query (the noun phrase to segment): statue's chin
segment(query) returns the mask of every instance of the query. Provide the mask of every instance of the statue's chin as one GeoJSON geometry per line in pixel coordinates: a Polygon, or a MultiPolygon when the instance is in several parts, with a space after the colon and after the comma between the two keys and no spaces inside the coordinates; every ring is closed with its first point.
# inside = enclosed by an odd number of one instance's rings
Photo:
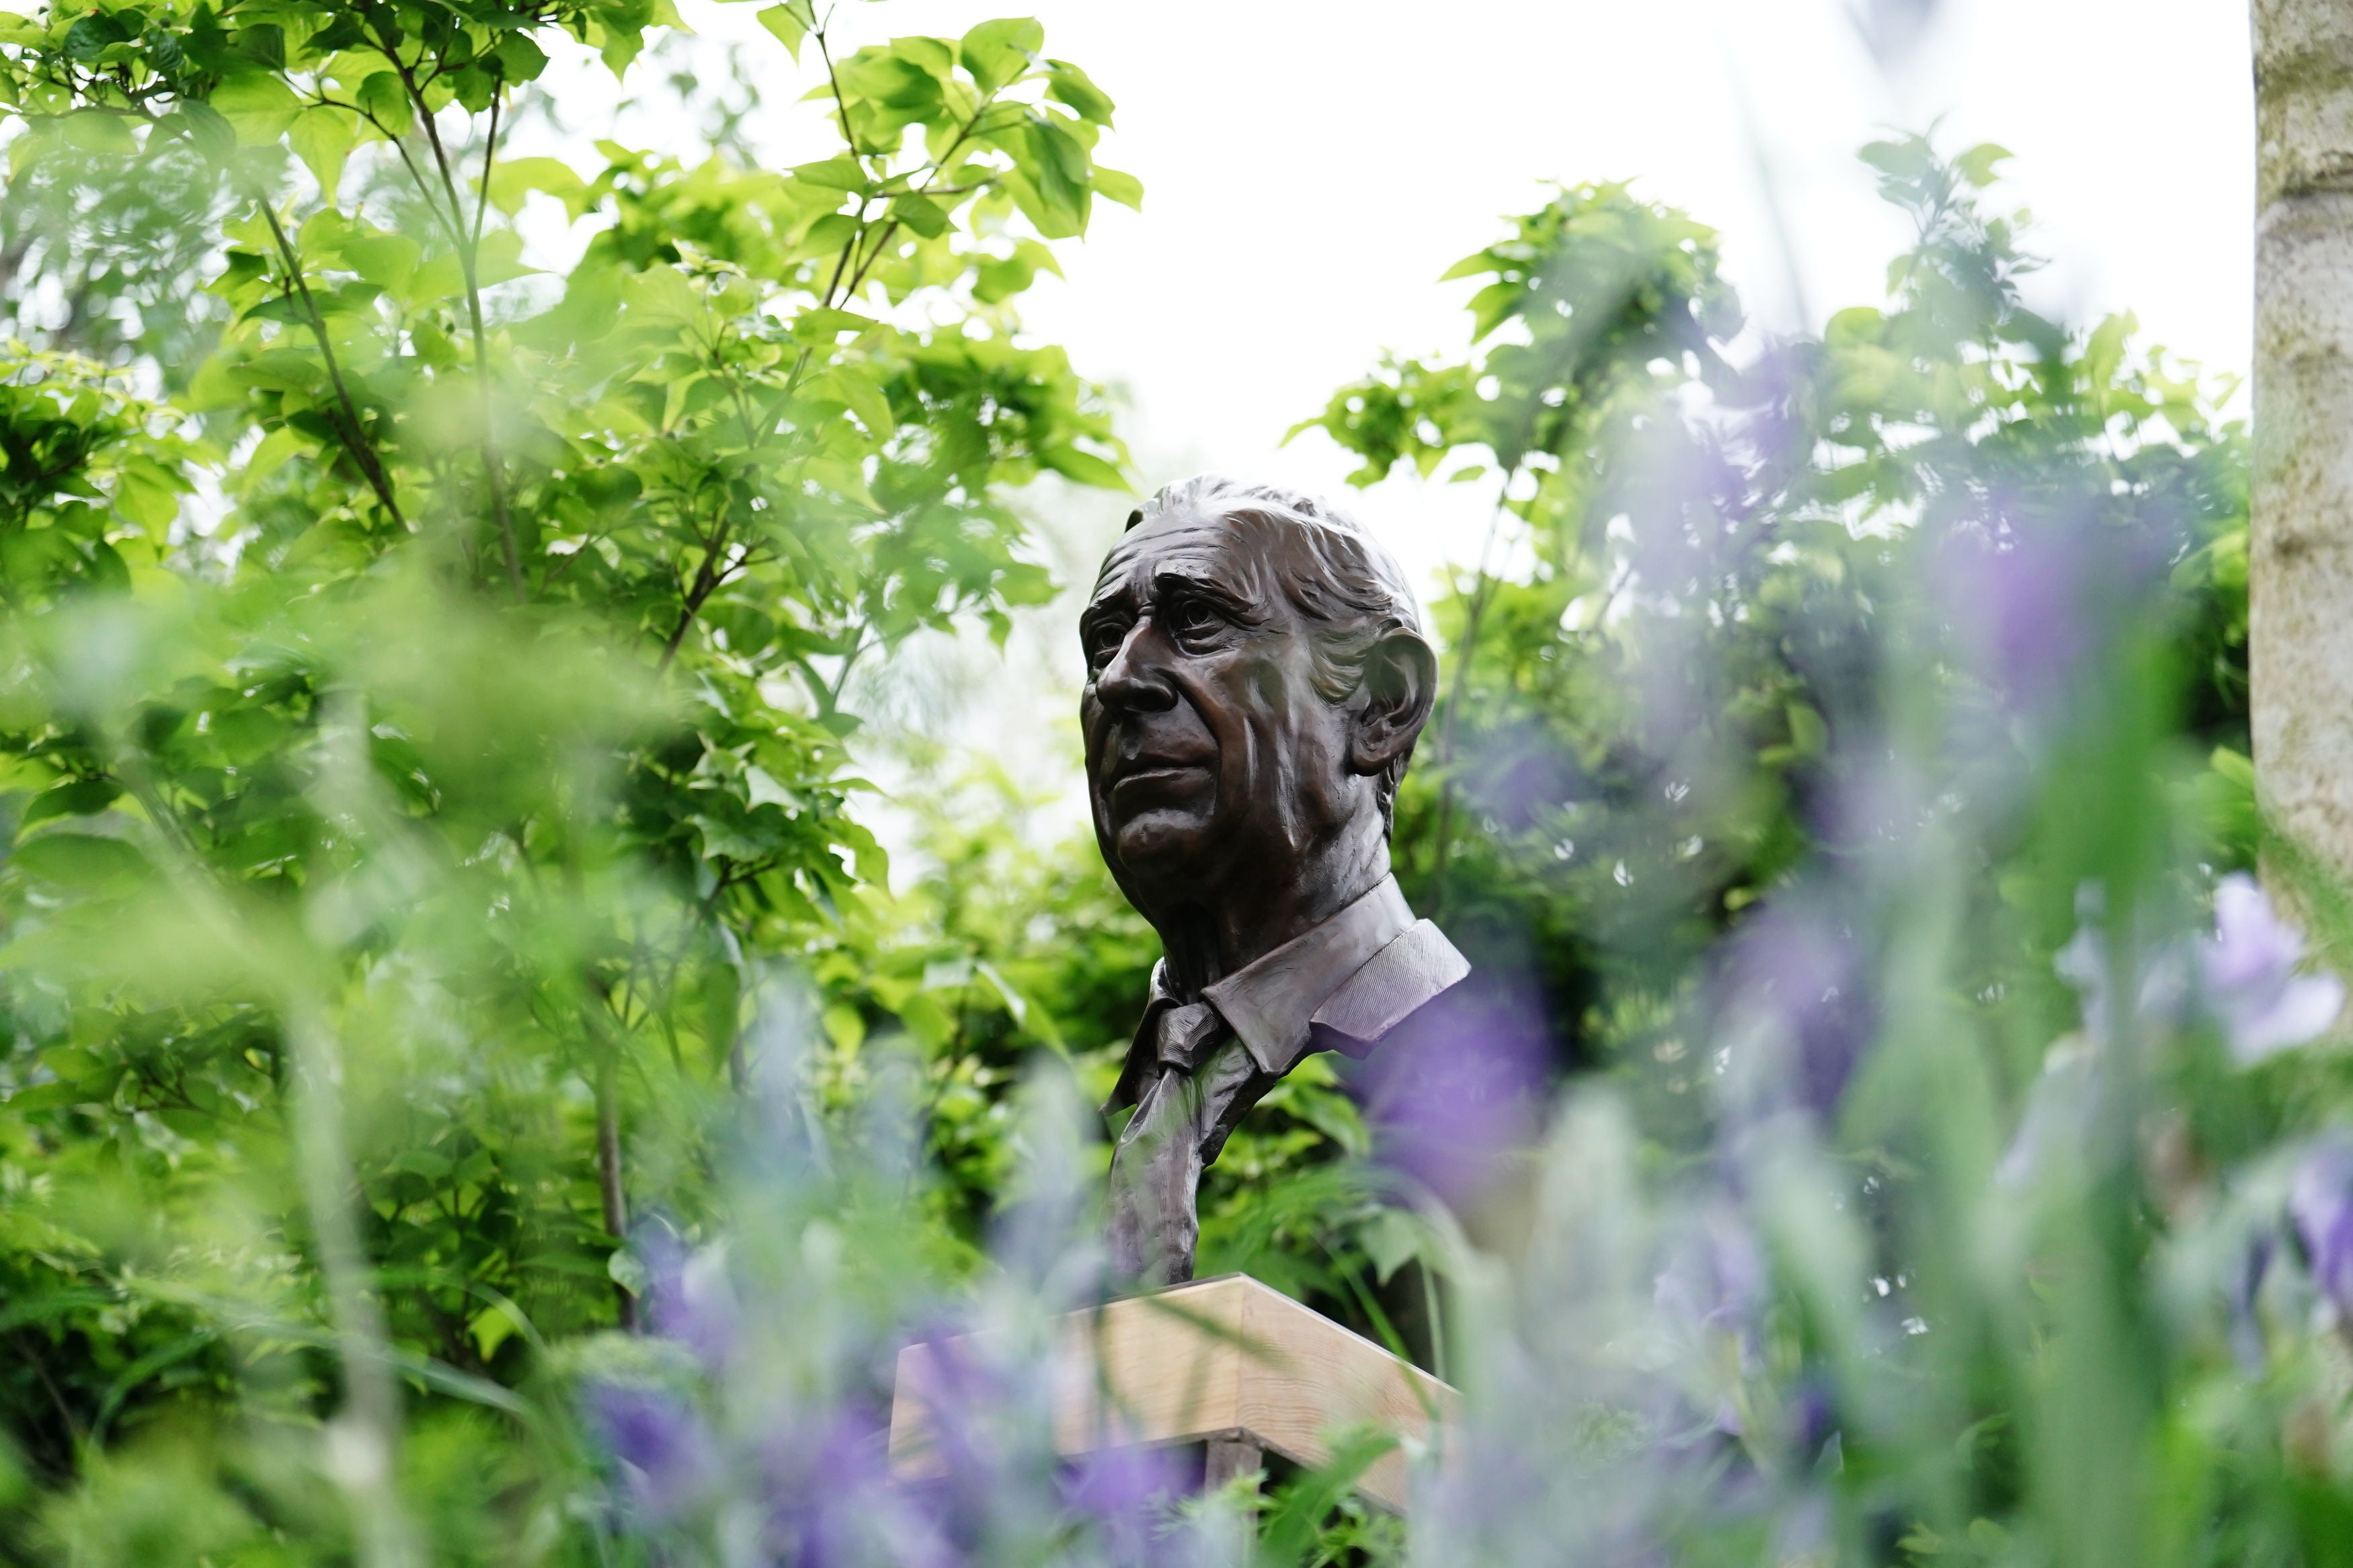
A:
{"type": "Polygon", "coordinates": [[[1166,806],[1139,813],[1118,826],[1113,843],[1120,868],[1129,874],[1157,883],[1166,879],[1198,879],[1206,869],[1199,858],[1208,837],[1207,812],[1166,806]]]}

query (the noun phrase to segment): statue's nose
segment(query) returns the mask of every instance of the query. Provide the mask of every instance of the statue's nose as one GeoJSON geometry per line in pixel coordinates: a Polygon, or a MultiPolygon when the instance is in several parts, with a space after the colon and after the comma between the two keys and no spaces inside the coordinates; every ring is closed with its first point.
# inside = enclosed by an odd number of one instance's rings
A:
{"type": "Polygon", "coordinates": [[[1148,616],[1139,619],[1094,684],[1098,699],[1111,708],[1134,711],[1161,711],[1175,706],[1177,692],[1163,663],[1164,649],[1148,616]]]}

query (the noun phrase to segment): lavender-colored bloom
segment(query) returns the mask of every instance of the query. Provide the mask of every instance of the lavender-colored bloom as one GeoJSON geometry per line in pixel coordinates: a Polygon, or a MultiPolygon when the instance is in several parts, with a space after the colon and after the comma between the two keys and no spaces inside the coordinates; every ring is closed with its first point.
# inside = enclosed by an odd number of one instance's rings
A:
{"type": "Polygon", "coordinates": [[[623,1471],[628,1498],[635,1510],[656,1523],[681,1518],[712,1485],[718,1472],[716,1447],[702,1418],[688,1401],[672,1392],[637,1385],[602,1383],[590,1386],[586,1396],[592,1426],[623,1471]]]}
{"type": "MultiPolygon", "coordinates": [[[[1765,1296],[1767,1271],[1764,1256],[1746,1226],[1727,1209],[1715,1205],[1703,1211],[1672,1243],[1665,1264],[1653,1280],[1653,1300],[1662,1320],[1676,1336],[1691,1342],[1727,1335],[1736,1343],[1738,1361],[1744,1374],[1757,1363],[1757,1331],[1765,1296]]],[[[1698,1415],[1703,1426],[1688,1431],[1683,1442],[1701,1432],[1738,1436],[1745,1426],[1736,1403],[1727,1394],[1715,1399],[1713,1409],[1698,1415]]],[[[1717,1365],[1715,1356],[1686,1343],[1679,1352],[1694,1367],[1717,1365]]],[[[1673,1428],[1685,1428],[1686,1422],[1669,1416],[1663,1424],[1673,1428]]]]}
{"type": "Polygon", "coordinates": [[[1062,1485],[1063,1503],[1071,1512],[1094,1521],[1104,1535],[1107,1561],[1141,1566],[1160,1559],[1171,1500],[1185,1494],[1187,1479],[1174,1454],[1166,1447],[1130,1446],[1103,1450],[1081,1458],[1068,1474],[1062,1485]]]}
{"type": "Polygon", "coordinates": [[[761,1455],[769,1536],[778,1560],[803,1568],[828,1568],[860,1560],[859,1546],[885,1501],[889,1489],[886,1423],[878,1412],[864,1404],[849,1403],[814,1422],[786,1421],[769,1433],[761,1455]]]}
{"type": "Polygon", "coordinates": [[[1458,1207],[1475,1201],[1534,1136],[1545,1079],[1546,1051],[1541,1009],[1534,999],[1488,977],[1476,974],[1418,1011],[1389,1035],[1356,1074],[1355,1086],[1373,1133],[1376,1158],[1458,1207]]]}
{"type": "Polygon", "coordinates": [[[1765,1256],[1746,1227],[1733,1214],[1713,1206],[1684,1234],[1653,1284],[1653,1302],[1672,1321],[1691,1331],[1733,1330],[1744,1332],[1752,1325],[1763,1300],[1767,1276],[1765,1256]]]}
{"type": "Polygon", "coordinates": [[[1017,1421],[1025,1403],[1024,1392],[1013,1386],[1013,1369],[1004,1368],[944,1325],[914,1337],[929,1348],[922,1388],[931,1474],[921,1487],[921,1500],[932,1526],[944,1540],[961,1550],[984,1538],[991,1518],[1004,1503],[1009,1461],[1020,1448],[1008,1425],[1017,1421]]]}
{"type": "Polygon", "coordinates": [[[633,1246],[649,1279],[648,1298],[650,1324],[655,1332],[690,1349],[705,1368],[716,1373],[723,1366],[737,1337],[737,1312],[724,1275],[723,1259],[717,1252],[691,1252],[670,1229],[658,1224],[641,1226],[633,1246]]]}
{"type": "Polygon", "coordinates": [[[1778,906],[1760,913],[1736,938],[1723,975],[1724,1013],[1766,1025],[1785,1056],[1770,1061],[1742,1064],[1735,1091],[1750,1101],[1746,1109],[1760,1111],[1792,1089],[1799,1101],[1818,1116],[1832,1113],[1872,1037],[1877,1019],[1861,955],[1849,929],[1799,907],[1778,906]]]}
{"type": "Polygon", "coordinates": [[[2039,711],[2065,691],[2092,649],[2094,626],[2085,603],[2101,564],[2091,531],[2059,520],[2031,520],[2022,525],[2004,520],[1984,532],[1955,533],[1940,552],[1936,579],[1966,652],[1980,677],[2000,692],[2013,710],[2039,711]]]}
{"type": "Polygon", "coordinates": [[[2280,919],[2259,885],[2249,876],[2235,874],[2223,878],[2214,894],[2215,935],[2199,951],[2205,998],[2221,1026],[2232,1054],[2242,1063],[2253,1063],[2319,1037],[2336,1020],[2345,1002],[2345,985],[2334,973],[2299,974],[2295,968],[2306,946],[2302,933],[2280,919]]]}
{"type": "MultiPolygon", "coordinates": [[[[2105,924],[2105,911],[2104,891],[2097,884],[2086,883],[2076,893],[2079,930],[2053,957],[2053,969],[2081,994],[2086,1033],[2095,1039],[2107,1038],[2118,1021],[2111,995],[2112,969],[2105,924]]],[[[2194,965],[2189,943],[2179,940],[2160,942],[2140,942],[2129,952],[2137,988],[2129,1023],[2135,1027],[2179,1027],[2193,997],[2194,965]]]]}
{"type": "Polygon", "coordinates": [[[1824,1384],[1817,1378],[1809,1378],[1799,1386],[1787,1407],[1786,1429],[1794,1453],[1801,1463],[1810,1467],[1817,1464],[1840,1436],[1836,1408],[1824,1384]]]}
{"type": "Polygon", "coordinates": [[[2294,1176],[2288,1200],[2288,1214],[2314,1282],[2341,1323],[2353,1323],[2353,1144],[2338,1139],[2324,1144],[2307,1156],[2294,1176]]]}

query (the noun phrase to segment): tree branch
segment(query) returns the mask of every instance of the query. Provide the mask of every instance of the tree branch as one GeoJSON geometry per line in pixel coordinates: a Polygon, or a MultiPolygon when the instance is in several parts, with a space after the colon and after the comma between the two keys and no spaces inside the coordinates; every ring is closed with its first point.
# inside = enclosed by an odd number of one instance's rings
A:
{"type": "Polygon", "coordinates": [[[335,422],[346,448],[396,524],[406,528],[381,459],[360,426],[355,403],[350,394],[297,255],[269,201],[258,199],[288,275],[287,299],[300,296],[307,323],[319,348],[337,398],[341,416],[335,422]]]}

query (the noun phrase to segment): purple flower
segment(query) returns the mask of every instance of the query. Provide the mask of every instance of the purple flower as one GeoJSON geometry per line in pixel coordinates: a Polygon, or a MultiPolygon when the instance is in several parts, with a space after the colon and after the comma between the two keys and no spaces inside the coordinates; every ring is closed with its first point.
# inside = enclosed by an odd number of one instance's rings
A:
{"type": "Polygon", "coordinates": [[[854,1402],[834,1410],[826,1421],[784,1423],[769,1434],[761,1456],[770,1536],[780,1560],[803,1568],[825,1568],[859,1560],[859,1547],[877,1516],[887,1509],[887,1426],[882,1417],[869,1406],[854,1402]]]}
{"type": "Polygon", "coordinates": [[[2215,936],[2199,950],[2204,994],[2237,1060],[2250,1064],[2316,1038],[2335,1021],[2345,1001],[2345,984],[2333,973],[2299,974],[2295,968],[2305,947],[2303,934],[2279,918],[2260,886],[2249,876],[2235,874],[2223,878],[2214,894],[2215,936]]]}
{"type": "Polygon", "coordinates": [[[1986,532],[1956,532],[1939,552],[1937,581],[1972,665],[2014,710],[2040,710],[2065,690],[2092,648],[2094,622],[2084,605],[2100,563],[2089,531],[2060,520],[2027,520],[2024,527],[2004,519],[1986,532]]]}
{"type": "Polygon", "coordinates": [[[591,1422],[609,1454],[621,1467],[629,1500],[636,1510],[656,1523],[676,1520],[710,1489],[718,1474],[717,1448],[702,1416],[685,1398],[668,1391],[631,1384],[599,1383],[590,1386],[586,1396],[591,1422]]]}
{"type": "Polygon", "coordinates": [[[1189,1489],[1176,1457],[1168,1448],[1135,1446],[1104,1449],[1080,1458],[1061,1484],[1064,1505],[1073,1513],[1095,1521],[1104,1534],[1107,1561],[1141,1565],[1157,1560],[1170,1502],[1189,1489]]]}
{"type": "Polygon", "coordinates": [[[1808,1378],[1797,1388],[1787,1407],[1787,1432],[1794,1452],[1801,1463],[1810,1467],[1820,1461],[1840,1434],[1836,1408],[1825,1384],[1818,1378],[1808,1378]]]}
{"type": "Polygon", "coordinates": [[[1780,906],[1761,912],[1736,938],[1725,975],[1725,1011],[1768,1026],[1783,1055],[1744,1066],[1737,1089],[1756,1101],[1753,1110],[1781,1103],[1787,1092],[1820,1117],[1831,1114],[1872,1037],[1877,1017],[1861,956],[1849,930],[1801,909],[1780,906]]]}
{"type": "Polygon", "coordinates": [[[1356,1087],[1373,1133],[1376,1157],[1457,1207],[1474,1202],[1534,1136],[1544,1084],[1546,1055],[1541,1009],[1529,998],[1475,974],[1416,1012],[1384,1039],[1356,1075],[1356,1087]]]}
{"type": "Polygon", "coordinates": [[[1691,1331],[1732,1330],[1746,1332],[1764,1299],[1767,1268],[1763,1254],[1746,1226],[1725,1208],[1710,1207],[1681,1238],[1654,1283],[1653,1302],[1672,1319],[1691,1331]]]}
{"type": "Polygon", "coordinates": [[[691,1252],[665,1226],[651,1224],[639,1228],[634,1247],[646,1271],[650,1324],[655,1333],[687,1347],[707,1370],[721,1371],[735,1342],[738,1318],[724,1272],[723,1258],[714,1250],[691,1252]]]}
{"type": "MultiPolygon", "coordinates": [[[[2105,1039],[2119,1022],[2111,992],[2111,958],[2106,930],[2105,889],[2088,882],[2079,888],[2075,898],[2080,925],[2070,942],[2053,955],[2053,969],[2082,995],[2085,1032],[2095,1039],[2105,1039]]],[[[2137,978],[2137,994],[2128,1024],[2135,1029],[2179,1026],[2192,995],[2192,954],[2184,941],[2136,942],[2126,954],[2137,978]]]]}
{"type": "Polygon", "coordinates": [[[2288,1200],[2288,1215],[2313,1279],[2340,1323],[2353,1323],[2353,1145],[2338,1139],[2322,1145],[2306,1157],[2293,1179],[2288,1200]]]}

